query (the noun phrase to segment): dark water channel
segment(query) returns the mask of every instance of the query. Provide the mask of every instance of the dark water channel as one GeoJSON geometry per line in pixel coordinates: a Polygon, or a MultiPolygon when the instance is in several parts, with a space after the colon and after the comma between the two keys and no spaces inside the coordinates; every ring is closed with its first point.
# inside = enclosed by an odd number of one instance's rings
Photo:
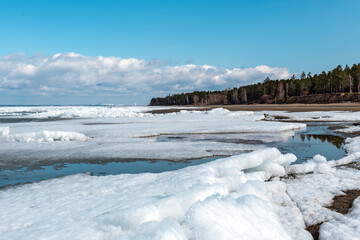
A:
{"type": "MultiPolygon", "coordinates": [[[[263,134],[217,134],[160,136],[156,141],[209,141],[226,142],[244,144],[259,144],[270,147],[276,147],[283,153],[292,153],[296,155],[298,159],[295,163],[300,163],[312,158],[315,154],[320,154],[324,156],[329,160],[338,159],[342,158],[346,154],[343,148],[345,138],[328,128],[335,123],[307,123],[308,127],[304,130],[297,131],[294,136],[283,134],[285,133],[263,134]]],[[[48,179],[79,173],[87,173],[99,176],[104,175],[130,173],[134,174],[147,172],[156,173],[180,169],[188,166],[197,165],[212,161],[220,157],[211,157],[211,158],[191,160],[181,162],[165,161],[151,161],[145,160],[141,161],[117,162],[111,162],[104,164],[76,163],[66,163],[56,164],[49,166],[43,166],[36,169],[29,170],[25,169],[11,170],[0,170],[0,188],[6,186],[48,179]]],[[[341,126],[341,123],[336,124],[341,126]]]]}

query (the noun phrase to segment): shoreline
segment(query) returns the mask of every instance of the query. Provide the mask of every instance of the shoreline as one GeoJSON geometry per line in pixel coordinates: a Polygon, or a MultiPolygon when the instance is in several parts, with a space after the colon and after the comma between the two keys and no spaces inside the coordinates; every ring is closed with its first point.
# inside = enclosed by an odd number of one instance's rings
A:
{"type": "Polygon", "coordinates": [[[226,109],[230,111],[277,111],[300,112],[327,111],[348,111],[353,112],[360,111],[360,103],[343,103],[321,104],[301,104],[295,103],[297,104],[262,104],[240,105],[183,105],[165,106],[169,109],[165,109],[155,110],[149,111],[149,113],[157,114],[166,113],[179,112],[182,110],[189,110],[189,107],[200,107],[195,110],[202,111],[210,110],[216,108],[222,108],[226,109]],[[170,108],[175,107],[177,108],[170,108]]]}

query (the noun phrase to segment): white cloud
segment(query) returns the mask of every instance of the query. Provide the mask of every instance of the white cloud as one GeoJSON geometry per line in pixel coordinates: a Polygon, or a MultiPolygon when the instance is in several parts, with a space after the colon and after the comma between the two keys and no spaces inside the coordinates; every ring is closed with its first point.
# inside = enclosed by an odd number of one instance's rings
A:
{"type": "Polygon", "coordinates": [[[221,89],[254,83],[261,81],[268,77],[274,79],[287,78],[291,75],[286,68],[276,68],[263,65],[252,68],[241,68],[227,69],[206,65],[199,65],[189,64],[176,66],[166,65],[161,61],[147,61],[142,59],[130,58],[126,59],[115,57],[92,57],[74,53],[61,53],[48,57],[37,55],[29,57],[22,53],[16,53],[0,58],[0,89],[13,90],[21,90],[40,94],[67,93],[85,95],[93,93],[114,94],[146,93],[147,95],[168,94],[184,91],[221,89]]]}

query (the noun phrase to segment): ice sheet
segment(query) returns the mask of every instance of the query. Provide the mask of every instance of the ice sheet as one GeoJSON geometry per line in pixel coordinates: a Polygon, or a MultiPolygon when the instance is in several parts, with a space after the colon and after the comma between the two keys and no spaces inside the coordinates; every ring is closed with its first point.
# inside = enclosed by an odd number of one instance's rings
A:
{"type": "MultiPolygon", "coordinates": [[[[0,145],[0,166],[13,165],[9,168],[20,167],[25,164],[50,163],[58,161],[77,162],[81,161],[87,162],[103,160],[107,161],[133,159],[178,160],[192,159],[216,156],[228,156],[263,148],[263,145],[250,145],[243,141],[242,143],[220,142],[210,138],[198,142],[179,141],[165,142],[156,137],[183,134],[197,135],[202,134],[220,134],[224,133],[233,134],[242,133],[250,135],[262,133],[269,135],[283,132],[284,138],[293,135],[295,129],[305,128],[306,124],[270,122],[260,121],[265,115],[252,112],[231,112],[221,108],[203,112],[191,110],[168,114],[151,114],[141,112],[150,109],[146,107],[139,108],[101,107],[56,107],[56,111],[49,107],[43,107],[42,112],[31,113],[34,109],[21,108],[16,111],[26,111],[27,116],[43,114],[47,117],[76,116],[85,116],[78,113],[85,109],[88,117],[94,112],[94,118],[64,120],[60,121],[5,123],[2,128],[10,130],[10,135],[2,138],[0,145]],[[113,114],[116,111],[132,112],[124,116],[113,114]],[[58,113],[59,108],[67,112],[67,116],[58,113]],[[110,118],[101,118],[100,116],[114,116],[110,118]],[[99,109],[103,112],[99,115],[99,109]]],[[[267,138],[270,140],[279,138],[267,138]]]]}
{"type": "MultiPolygon", "coordinates": [[[[133,117],[137,117],[150,116],[153,114],[147,113],[148,111],[166,109],[178,109],[182,107],[164,107],[142,106],[128,106],[110,105],[108,106],[32,106],[27,107],[23,106],[19,107],[0,107],[0,117],[25,118],[112,118],[133,117]]],[[[186,107],[189,109],[196,109],[199,107],[186,107]]]]}
{"type": "Polygon", "coordinates": [[[357,122],[360,118],[360,112],[338,111],[328,111],[322,112],[324,111],[304,112],[296,112],[274,111],[266,111],[267,117],[268,120],[275,120],[277,115],[278,116],[282,117],[280,121],[314,121],[318,122],[339,121],[353,121],[357,122]]]}

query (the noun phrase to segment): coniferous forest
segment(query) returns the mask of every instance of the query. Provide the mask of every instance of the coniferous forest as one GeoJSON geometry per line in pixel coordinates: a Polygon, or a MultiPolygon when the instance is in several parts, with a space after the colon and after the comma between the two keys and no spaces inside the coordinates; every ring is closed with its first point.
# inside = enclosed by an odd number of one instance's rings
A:
{"type": "Polygon", "coordinates": [[[275,103],[279,104],[284,103],[334,103],[350,101],[356,102],[360,102],[360,64],[355,64],[350,68],[347,64],[344,68],[340,65],[330,71],[314,75],[303,72],[298,79],[294,75],[289,79],[271,80],[267,77],[263,83],[259,83],[220,91],[197,91],[189,93],[174,94],[163,98],[155,98],[151,99],[150,105],[217,105],[240,104],[266,103],[270,104],[275,103]]]}

